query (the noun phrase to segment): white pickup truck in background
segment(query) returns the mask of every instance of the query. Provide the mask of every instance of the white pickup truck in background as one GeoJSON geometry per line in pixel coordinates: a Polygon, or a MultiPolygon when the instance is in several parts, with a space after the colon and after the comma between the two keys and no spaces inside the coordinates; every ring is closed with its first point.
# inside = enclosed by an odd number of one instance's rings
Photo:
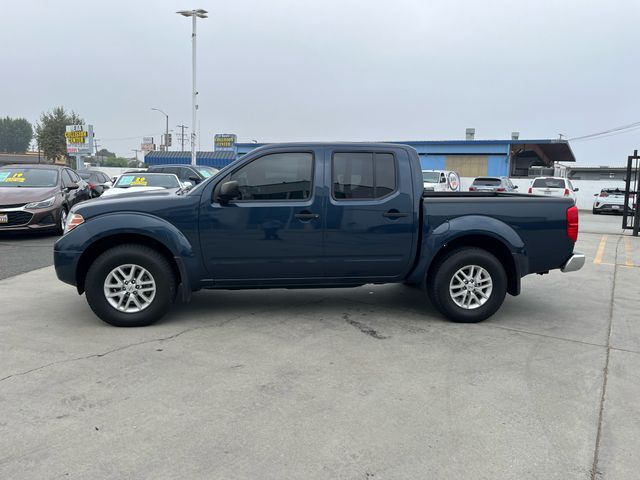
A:
{"type": "Polygon", "coordinates": [[[460,176],[456,171],[436,170],[422,170],[423,182],[424,189],[427,191],[451,191],[456,192],[461,190],[461,185],[460,176]]]}

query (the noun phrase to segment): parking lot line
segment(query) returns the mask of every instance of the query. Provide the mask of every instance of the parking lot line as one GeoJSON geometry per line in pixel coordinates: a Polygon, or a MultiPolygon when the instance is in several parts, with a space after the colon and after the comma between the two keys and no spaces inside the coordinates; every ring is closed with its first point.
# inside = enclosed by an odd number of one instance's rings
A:
{"type": "Polygon", "coordinates": [[[625,265],[628,266],[635,266],[634,261],[633,263],[632,248],[631,242],[629,238],[630,237],[624,237],[625,259],[625,265]]]}
{"type": "Polygon", "coordinates": [[[602,262],[603,257],[607,239],[608,235],[604,234],[606,235],[603,235],[600,241],[593,263],[597,264],[601,264],[602,262]]]}

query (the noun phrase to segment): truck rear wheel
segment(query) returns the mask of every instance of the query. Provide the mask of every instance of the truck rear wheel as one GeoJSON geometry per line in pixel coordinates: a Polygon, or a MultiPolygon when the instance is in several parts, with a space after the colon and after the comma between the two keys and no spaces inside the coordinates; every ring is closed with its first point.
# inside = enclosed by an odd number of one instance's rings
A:
{"type": "Polygon", "coordinates": [[[464,323],[474,323],[482,321],[494,314],[503,303],[507,289],[507,276],[504,268],[498,259],[486,250],[470,247],[465,247],[451,252],[440,259],[430,272],[427,284],[427,290],[432,303],[445,316],[452,321],[464,323]]]}
{"type": "Polygon", "coordinates": [[[117,327],[134,327],[150,325],[161,318],[168,310],[175,296],[176,282],[172,269],[166,258],[154,249],[142,245],[126,244],[111,248],[97,257],[88,270],[85,286],[87,300],[94,313],[105,322],[117,327]]]}

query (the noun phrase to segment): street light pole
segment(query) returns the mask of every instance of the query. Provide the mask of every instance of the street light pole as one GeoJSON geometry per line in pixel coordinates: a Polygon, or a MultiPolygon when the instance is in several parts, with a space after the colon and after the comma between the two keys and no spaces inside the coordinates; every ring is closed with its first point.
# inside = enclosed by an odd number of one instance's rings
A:
{"type": "Polygon", "coordinates": [[[163,141],[164,147],[164,151],[168,151],[168,135],[169,131],[168,126],[168,116],[165,112],[160,109],[156,108],[151,108],[151,110],[157,111],[165,115],[166,119],[166,124],[164,142],[163,141]]]}
{"type": "Polygon", "coordinates": [[[196,112],[198,107],[197,102],[197,97],[198,93],[196,87],[196,24],[197,18],[208,18],[207,14],[208,12],[202,9],[195,10],[186,10],[175,12],[183,16],[192,18],[192,107],[191,158],[191,164],[195,166],[196,164],[196,144],[195,139],[196,133],[196,112]]]}

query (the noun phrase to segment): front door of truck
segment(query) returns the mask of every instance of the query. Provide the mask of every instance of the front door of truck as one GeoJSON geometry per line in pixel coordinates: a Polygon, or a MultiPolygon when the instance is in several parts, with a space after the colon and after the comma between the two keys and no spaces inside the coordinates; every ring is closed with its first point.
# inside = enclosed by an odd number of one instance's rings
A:
{"type": "Polygon", "coordinates": [[[287,283],[287,279],[312,279],[321,277],[323,269],[322,220],[323,201],[313,178],[323,178],[323,162],[317,160],[315,152],[310,150],[299,151],[288,149],[284,151],[269,152],[241,165],[216,183],[215,188],[207,189],[201,202],[200,229],[202,255],[210,275],[217,284],[261,285],[287,283]],[[230,183],[236,186],[232,198],[227,200],[219,196],[223,185],[230,183]]]}
{"type": "Polygon", "coordinates": [[[326,276],[345,280],[357,278],[370,279],[374,278],[387,279],[405,275],[415,255],[414,244],[417,235],[410,162],[405,152],[392,149],[375,151],[350,151],[345,149],[328,152],[328,170],[325,174],[326,183],[331,186],[326,208],[325,247],[326,276]]]}

